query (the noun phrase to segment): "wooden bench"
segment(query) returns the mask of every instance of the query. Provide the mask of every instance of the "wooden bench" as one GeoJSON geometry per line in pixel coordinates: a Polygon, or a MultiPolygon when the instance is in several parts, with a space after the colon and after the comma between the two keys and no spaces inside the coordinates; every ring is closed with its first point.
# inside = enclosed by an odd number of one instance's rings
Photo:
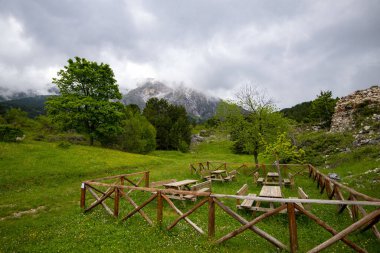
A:
{"type": "MultiPolygon", "coordinates": [[[[249,209],[253,206],[254,202],[254,200],[249,199],[245,199],[242,201],[239,199],[237,199],[236,202],[236,207],[239,209],[249,209]]],[[[248,194],[248,185],[246,184],[244,184],[242,188],[241,188],[237,191],[236,195],[245,196],[251,196],[255,197],[257,195],[255,194],[248,194]]]]}
{"type": "MultiPolygon", "coordinates": [[[[309,196],[305,193],[301,187],[298,187],[298,197],[301,199],[309,199],[309,196]]],[[[305,203],[304,206],[306,210],[310,210],[311,208],[311,204],[307,203],[305,203]]]]}
{"type": "MultiPolygon", "coordinates": [[[[301,187],[298,187],[298,198],[293,197],[289,197],[289,199],[309,199],[308,195],[305,193],[301,187]]],[[[298,202],[294,203],[301,207],[307,210],[309,210],[311,208],[310,204],[307,203],[303,204],[300,202],[298,202]]]]}
{"type": "Polygon", "coordinates": [[[284,185],[293,188],[294,184],[294,178],[292,174],[290,172],[288,175],[289,178],[287,178],[283,179],[284,185]]]}
{"type": "Polygon", "coordinates": [[[200,172],[201,176],[203,180],[207,180],[207,181],[211,180],[212,176],[211,178],[211,171],[209,170],[203,170],[201,171],[200,172]]]}
{"type": "MultiPolygon", "coordinates": [[[[195,185],[193,185],[190,189],[190,191],[197,192],[211,192],[211,188],[212,184],[211,181],[204,181],[206,182],[199,183],[195,185]]],[[[195,201],[197,198],[197,196],[196,195],[189,194],[184,196],[183,195],[184,199],[195,201]]]]}
{"type": "Polygon", "coordinates": [[[232,181],[235,177],[236,179],[237,171],[238,170],[233,170],[229,172],[228,173],[227,177],[224,178],[224,180],[228,181],[232,181]]]}
{"type": "Polygon", "coordinates": [[[156,188],[161,187],[165,184],[176,182],[178,181],[175,179],[167,179],[169,180],[165,180],[153,182],[150,183],[150,187],[152,188],[156,188]]]}

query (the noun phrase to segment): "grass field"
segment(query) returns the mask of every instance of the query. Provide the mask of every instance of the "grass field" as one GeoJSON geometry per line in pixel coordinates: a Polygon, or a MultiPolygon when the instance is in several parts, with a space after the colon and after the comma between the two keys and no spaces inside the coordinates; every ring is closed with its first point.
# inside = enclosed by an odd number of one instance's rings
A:
{"type": "MultiPolygon", "coordinates": [[[[252,162],[252,157],[245,155],[233,155],[230,150],[231,142],[224,140],[215,141],[197,146],[192,152],[185,154],[173,151],[156,151],[146,156],[93,147],[72,145],[68,148],[61,148],[54,143],[27,141],[23,143],[0,143],[0,252],[138,252],[249,252],[256,248],[258,252],[276,252],[275,248],[265,240],[248,231],[220,245],[213,245],[206,236],[199,235],[192,228],[182,221],[173,229],[167,232],[164,228],[177,217],[165,204],[163,228],[149,226],[140,216],[135,216],[124,223],[110,216],[100,207],[84,215],[79,207],[80,189],[81,182],[88,179],[146,170],[150,171],[151,181],[173,178],[178,180],[198,177],[189,173],[188,164],[197,161],[252,162]]],[[[336,170],[347,178],[347,182],[354,186],[360,185],[358,190],[380,198],[379,184],[369,180],[364,172],[379,166],[379,161],[375,159],[361,160],[344,160],[336,170]]],[[[300,252],[304,252],[329,238],[330,234],[326,232],[305,217],[298,215],[297,220],[300,252]]],[[[260,228],[273,235],[284,243],[289,244],[287,215],[277,215],[257,224],[260,228]]],[[[350,224],[350,219],[347,213],[337,215],[335,206],[314,206],[311,211],[339,231],[350,224]]],[[[213,192],[234,194],[244,183],[248,183],[252,193],[259,192],[259,187],[253,185],[251,177],[240,173],[236,182],[226,184],[220,183],[213,184],[213,192]]],[[[216,215],[216,237],[217,239],[241,225],[217,208],[216,215]]],[[[380,244],[369,231],[352,235],[349,238],[371,252],[379,251],[380,244]]],[[[301,185],[311,198],[326,198],[320,195],[312,181],[306,178],[296,178],[296,184],[301,185]]],[[[207,231],[207,207],[201,207],[200,211],[189,216],[197,224],[207,231]]],[[[340,242],[327,250],[329,252],[350,252],[350,249],[340,242]]],[[[144,210],[154,221],[155,217],[155,205],[148,205],[144,210]]],[[[178,207],[185,211],[191,208],[191,203],[175,202],[178,207]]],[[[286,197],[297,196],[295,190],[287,189],[283,192],[286,197]]],[[[121,216],[133,208],[123,204],[121,216]]],[[[234,200],[226,200],[227,204],[235,211],[234,200]]],[[[247,219],[252,219],[252,214],[240,212],[247,219]]],[[[141,200],[136,196],[137,201],[141,200]]]]}

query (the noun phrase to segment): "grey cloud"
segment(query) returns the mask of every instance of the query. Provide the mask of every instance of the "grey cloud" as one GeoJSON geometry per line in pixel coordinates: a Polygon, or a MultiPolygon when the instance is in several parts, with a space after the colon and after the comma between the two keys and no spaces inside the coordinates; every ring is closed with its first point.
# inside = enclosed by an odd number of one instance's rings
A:
{"type": "Polygon", "coordinates": [[[34,1],[4,0],[0,2],[0,25],[12,17],[24,28],[17,33],[19,44],[10,42],[0,49],[0,86],[21,89],[25,86],[43,89],[57,70],[65,65],[68,58],[78,55],[89,59],[109,63],[114,70],[122,89],[133,88],[138,80],[151,77],[175,83],[184,83],[213,95],[230,96],[243,83],[250,82],[265,88],[281,107],[312,99],[322,90],[332,90],[334,95],[342,96],[357,89],[364,88],[379,82],[380,71],[380,35],[378,31],[380,24],[380,3],[372,0],[356,1],[255,1],[204,0],[188,1],[127,1],[58,1],[38,0],[34,1]]]}

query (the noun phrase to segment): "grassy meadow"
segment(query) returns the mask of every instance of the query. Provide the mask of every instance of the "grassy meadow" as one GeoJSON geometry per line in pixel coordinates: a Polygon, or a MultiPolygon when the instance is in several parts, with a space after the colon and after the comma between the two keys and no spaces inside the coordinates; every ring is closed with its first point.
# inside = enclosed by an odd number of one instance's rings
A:
{"type": "MultiPolygon", "coordinates": [[[[221,139],[198,145],[187,154],[174,151],[156,151],[146,155],[137,155],[103,148],[75,145],[63,148],[55,143],[39,142],[27,140],[21,143],[0,143],[0,252],[171,252],[278,252],[271,244],[250,231],[246,231],[221,245],[213,245],[207,236],[199,235],[183,220],[169,232],[165,229],[177,216],[165,203],[163,227],[151,226],[137,214],[125,222],[110,216],[99,206],[84,215],[79,206],[81,181],[90,179],[132,172],[150,170],[150,181],[174,178],[178,180],[190,178],[199,179],[199,177],[191,174],[188,166],[190,162],[204,161],[251,162],[253,157],[246,155],[235,155],[230,152],[231,142],[221,139]]],[[[366,179],[365,171],[379,167],[379,160],[375,158],[358,159],[354,157],[342,159],[337,158],[341,163],[335,171],[341,173],[345,181],[362,192],[380,198],[379,184],[366,179]]],[[[330,234],[302,215],[297,217],[299,251],[304,252],[331,237],[330,234]]],[[[319,205],[312,207],[312,212],[337,230],[342,230],[351,223],[347,212],[337,216],[336,206],[319,205]]],[[[257,226],[276,237],[285,244],[289,243],[287,216],[283,214],[266,219],[257,226]]],[[[233,183],[213,183],[213,192],[233,194],[246,182],[249,186],[249,192],[258,193],[261,188],[253,184],[250,176],[241,173],[233,183]]],[[[216,239],[241,226],[216,206],[216,239]]],[[[369,231],[348,236],[351,240],[366,248],[370,252],[376,252],[380,247],[380,243],[369,231]]],[[[326,198],[325,194],[320,196],[315,184],[306,177],[296,177],[296,186],[301,186],[311,198],[326,198]]],[[[188,217],[207,232],[207,204],[188,217]]],[[[350,248],[340,242],[329,248],[325,252],[351,252],[350,248]]],[[[142,209],[155,221],[155,203],[142,209]]],[[[193,206],[192,202],[173,202],[184,212],[193,206]]],[[[148,197],[134,192],[131,196],[137,203],[141,203],[148,197]]],[[[120,217],[134,208],[122,201],[120,217]]],[[[284,189],[285,197],[297,196],[296,189],[284,189]]],[[[226,199],[222,201],[235,210],[235,201],[226,199]]],[[[239,211],[248,220],[252,220],[252,214],[239,211]]]]}

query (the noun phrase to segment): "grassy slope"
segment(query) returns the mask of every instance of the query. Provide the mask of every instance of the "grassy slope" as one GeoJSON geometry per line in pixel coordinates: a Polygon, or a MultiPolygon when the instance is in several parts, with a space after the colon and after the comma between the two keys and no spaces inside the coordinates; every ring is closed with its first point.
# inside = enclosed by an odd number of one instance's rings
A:
{"type": "MultiPolygon", "coordinates": [[[[137,252],[166,251],[164,252],[217,251],[226,252],[237,251],[244,252],[252,250],[252,245],[270,253],[276,251],[270,244],[248,231],[220,246],[212,246],[206,238],[194,233],[188,225],[182,221],[172,230],[168,232],[155,227],[149,227],[141,217],[136,216],[124,223],[114,219],[99,208],[88,214],[82,214],[79,205],[80,182],[92,178],[144,170],[151,170],[151,181],[170,178],[184,179],[193,177],[188,170],[188,163],[196,161],[215,160],[234,162],[250,162],[252,157],[231,154],[228,140],[201,145],[191,153],[167,152],[157,151],[147,156],[136,155],[105,149],[82,146],[72,146],[67,149],[58,148],[56,144],[39,142],[27,142],[19,144],[10,144],[0,143],[0,217],[9,217],[13,213],[43,206],[36,214],[27,214],[17,218],[6,218],[0,221],[0,251],[9,252],[75,252],[110,251],[123,252],[128,251],[137,252]]],[[[297,220],[300,239],[300,250],[304,251],[326,239],[330,236],[301,215],[297,220]]],[[[315,206],[312,211],[338,229],[342,229],[349,224],[348,214],[336,216],[335,207],[329,206],[315,206]]],[[[275,216],[258,225],[285,243],[288,241],[286,216],[275,216]]],[[[238,181],[228,184],[214,184],[213,191],[221,193],[233,193],[245,183],[249,183],[250,192],[258,192],[259,188],[253,185],[250,177],[239,175],[238,181]]],[[[217,208],[217,238],[238,227],[238,224],[217,208]]],[[[352,239],[371,250],[380,246],[370,232],[354,236],[352,239]]],[[[296,180],[313,199],[321,197],[312,183],[307,179],[300,178],[296,180]]],[[[206,207],[202,207],[203,212],[196,212],[189,217],[207,231],[207,216],[206,207]]],[[[164,224],[168,225],[177,216],[166,207],[164,213],[164,224]]],[[[143,208],[154,220],[155,214],[154,205],[143,208]]],[[[345,251],[348,249],[339,242],[331,251],[345,251]]],[[[192,205],[176,202],[181,210],[188,210],[192,205]]],[[[288,196],[296,196],[295,190],[286,189],[284,193],[288,196]]],[[[123,214],[132,207],[122,206],[123,214]]],[[[225,201],[234,209],[234,201],[225,201]]],[[[380,197],[379,192],[373,192],[372,196],[380,197]]],[[[251,219],[251,215],[242,213],[247,219],[251,219]]],[[[139,203],[144,200],[136,197],[139,203]]]]}

